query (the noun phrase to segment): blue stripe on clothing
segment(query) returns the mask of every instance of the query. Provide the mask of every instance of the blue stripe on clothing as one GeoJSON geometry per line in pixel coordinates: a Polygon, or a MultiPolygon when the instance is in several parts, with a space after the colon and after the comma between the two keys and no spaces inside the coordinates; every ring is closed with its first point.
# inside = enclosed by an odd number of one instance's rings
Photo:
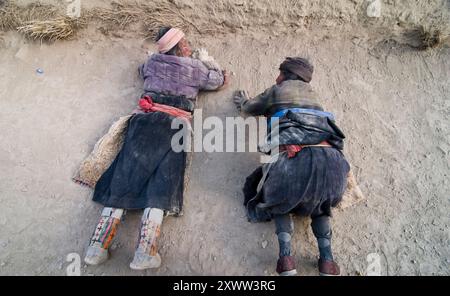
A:
{"type": "Polygon", "coordinates": [[[280,118],[286,115],[288,111],[290,111],[296,113],[300,113],[314,115],[322,117],[327,117],[331,120],[335,121],[335,117],[333,113],[312,109],[300,108],[287,108],[289,109],[284,109],[277,112],[271,116],[270,120],[271,126],[275,117],[276,117],[280,118]]]}

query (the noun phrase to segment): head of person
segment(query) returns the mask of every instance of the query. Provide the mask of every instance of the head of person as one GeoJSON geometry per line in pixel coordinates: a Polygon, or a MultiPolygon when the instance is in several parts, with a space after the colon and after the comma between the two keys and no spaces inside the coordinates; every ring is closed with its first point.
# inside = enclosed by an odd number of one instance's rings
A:
{"type": "Polygon", "coordinates": [[[276,80],[276,83],[279,84],[287,80],[300,80],[304,82],[308,83],[312,80],[312,76],[314,71],[314,67],[307,59],[298,57],[287,57],[283,63],[281,63],[279,69],[280,73],[276,80]]]}
{"type": "Polygon", "coordinates": [[[158,50],[160,54],[175,55],[181,57],[190,57],[192,54],[192,50],[189,43],[185,37],[185,35],[180,29],[168,27],[163,27],[158,30],[156,37],[156,42],[158,46],[158,50]]]}

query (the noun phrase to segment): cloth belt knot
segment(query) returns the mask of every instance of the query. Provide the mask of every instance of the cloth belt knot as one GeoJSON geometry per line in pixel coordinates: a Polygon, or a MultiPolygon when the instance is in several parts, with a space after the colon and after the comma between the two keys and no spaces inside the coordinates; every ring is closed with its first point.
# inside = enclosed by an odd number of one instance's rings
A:
{"type": "Polygon", "coordinates": [[[192,119],[192,114],[189,112],[175,107],[157,103],[154,103],[152,98],[148,95],[143,97],[139,100],[139,106],[142,111],[146,113],[153,112],[162,112],[170,115],[175,117],[179,117],[183,119],[188,120],[192,119]]]}

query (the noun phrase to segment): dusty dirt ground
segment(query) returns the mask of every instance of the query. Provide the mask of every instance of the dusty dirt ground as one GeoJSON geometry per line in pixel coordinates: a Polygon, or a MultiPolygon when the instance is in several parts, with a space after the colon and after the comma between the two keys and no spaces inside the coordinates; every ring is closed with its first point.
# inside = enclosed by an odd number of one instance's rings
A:
{"type": "MultiPolygon", "coordinates": [[[[347,135],[345,154],[354,167],[356,176],[368,200],[350,209],[335,212],[333,222],[335,256],[345,275],[366,275],[367,254],[379,253],[383,275],[450,275],[449,189],[450,109],[450,50],[449,46],[427,51],[418,51],[393,41],[381,42],[379,33],[404,11],[412,11],[415,22],[427,16],[420,1],[395,6],[383,15],[373,29],[358,7],[364,1],[336,1],[333,5],[323,1],[310,1],[295,11],[303,21],[310,15],[311,23],[328,20],[322,27],[312,28],[302,24],[291,28],[288,24],[295,17],[284,2],[278,6],[265,1],[252,6],[253,2],[241,0],[216,5],[213,25],[225,29],[221,35],[193,34],[190,39],[193,47],[205,47],[226,68],[234,73],[230,87],[222,91],[203,94],[198,98],[198,107],[203,109],[203,116],[238,116],[230,96],[235,89],[246,89],[254,96],[274,83],[278,66],[285,56],[307,56],[313,61],[316,70],[312,84],[327,110],[336,113],[338,123],[347,135]],[[255,15],[263,16],[275,12],[286,17],[275,27],[259,24],[255,15]],[[224,26],[222,20],[228,14],[238,18],[242,26],[224,26]],[[230,13],[243,7],[250,7],[248,14],[230,13]]],[[[74,40],[51,44],[31,42],[14,32],[2,33],[0,45],[0,260],[0,275],[66,275],[66,254],[78,253],[82,258],[102,208],[91,201],[92,191],[72,183],[71,178],[78,165],[115,120],[134,109],[142,86],[136,69],[146,58],[141,36],[129,31],[119,36],[101,34],[94,26],[80,32],[74,40]],[[37,68],[43,69],[43,74],[36,73],[37,68]]],[[[129,212],[120,228],[108,262],[98,267],[82,266],[82,275],[275,275],[277,244],[272,223],[252,224],[246,221],[240,189],[246,176],[258,165],[258,153],[194,153],[188,172],[190,181],[185,197],[183,217],[168,217],[163,223],[160,250],[164,263],[155,271],[136,272],[129,269],[138,233],[141,212],[129,212]]],[[[300,275],[317,275],[316,263],[317,251],[308,218],[297,218],[295,222],[294,249],[300,275]]],[[[427,1],[435,6],[426,8],[439,19],[448,7],[445,1],[427,1]]],[[[202,0],[198,19],[202,29],[211,7],[202,0]]],[[[174,1],[191,17],[193,1],[174,1]]],[[[104,4],[108,1],[89,1],[89,5],[104,4]]]]}

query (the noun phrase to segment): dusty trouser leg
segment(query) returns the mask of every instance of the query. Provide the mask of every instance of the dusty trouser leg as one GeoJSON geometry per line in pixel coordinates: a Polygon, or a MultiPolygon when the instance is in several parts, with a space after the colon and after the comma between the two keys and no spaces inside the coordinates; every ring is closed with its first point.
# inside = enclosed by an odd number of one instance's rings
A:
{"type": "Polygon", "coordinates": [[[159,267],[161,263],[161,259],[157,251],[157,239],[159,236],[164,213],[164,211],[160,209],[154,208],[146,208],[142,217],[141,224],[140,234],[138,243],[133,260],[130,264],[130,268],[137,270],[141,270],[151,268],[155,268],[159,267]]]}
{"type": "Polygon", "coordinates": [[[325,215],[321,216],[312,218],[311,226],[314,234],[317,240],[320,254],[320,259],[328,261],[333,261],[333,257],[331,248],[331,244],[332,232],[330,224],[330,217],[325,215]]]}
{"type": "Polygon", "coordinates": [[[87,264],[92,265],[96,265],[102,263],[108,259],[108,249],[112,242],[115,235],[122,216],[124,211],[123,209],[116,209],[108,207],[105,207],[102,211],[100,220],[95,229],[92,237],[84,260],[87,264]]]}
{"type": "Polygon", "coordinates": [[[287,256],[291,256],[291,241],[293,230],[293,222],[291,217],[288,213],[284,215],[278,215],[274,217],[276,228],[276,233],[278,237],[279,247],[279,256],[282,257],[287,256]]]}
{"type": "Polygon", "coordinates": [[[279,247],[279,258],[277,262],[277,272],[282,276],[291,276],[297,274],[295,260],[293,256],[291,256],[291,238],[293,231],[293,222],[289,213],[284,215],[278,215],[274,217],[276,228],[276,233],[278,237],[279,247]]]}

